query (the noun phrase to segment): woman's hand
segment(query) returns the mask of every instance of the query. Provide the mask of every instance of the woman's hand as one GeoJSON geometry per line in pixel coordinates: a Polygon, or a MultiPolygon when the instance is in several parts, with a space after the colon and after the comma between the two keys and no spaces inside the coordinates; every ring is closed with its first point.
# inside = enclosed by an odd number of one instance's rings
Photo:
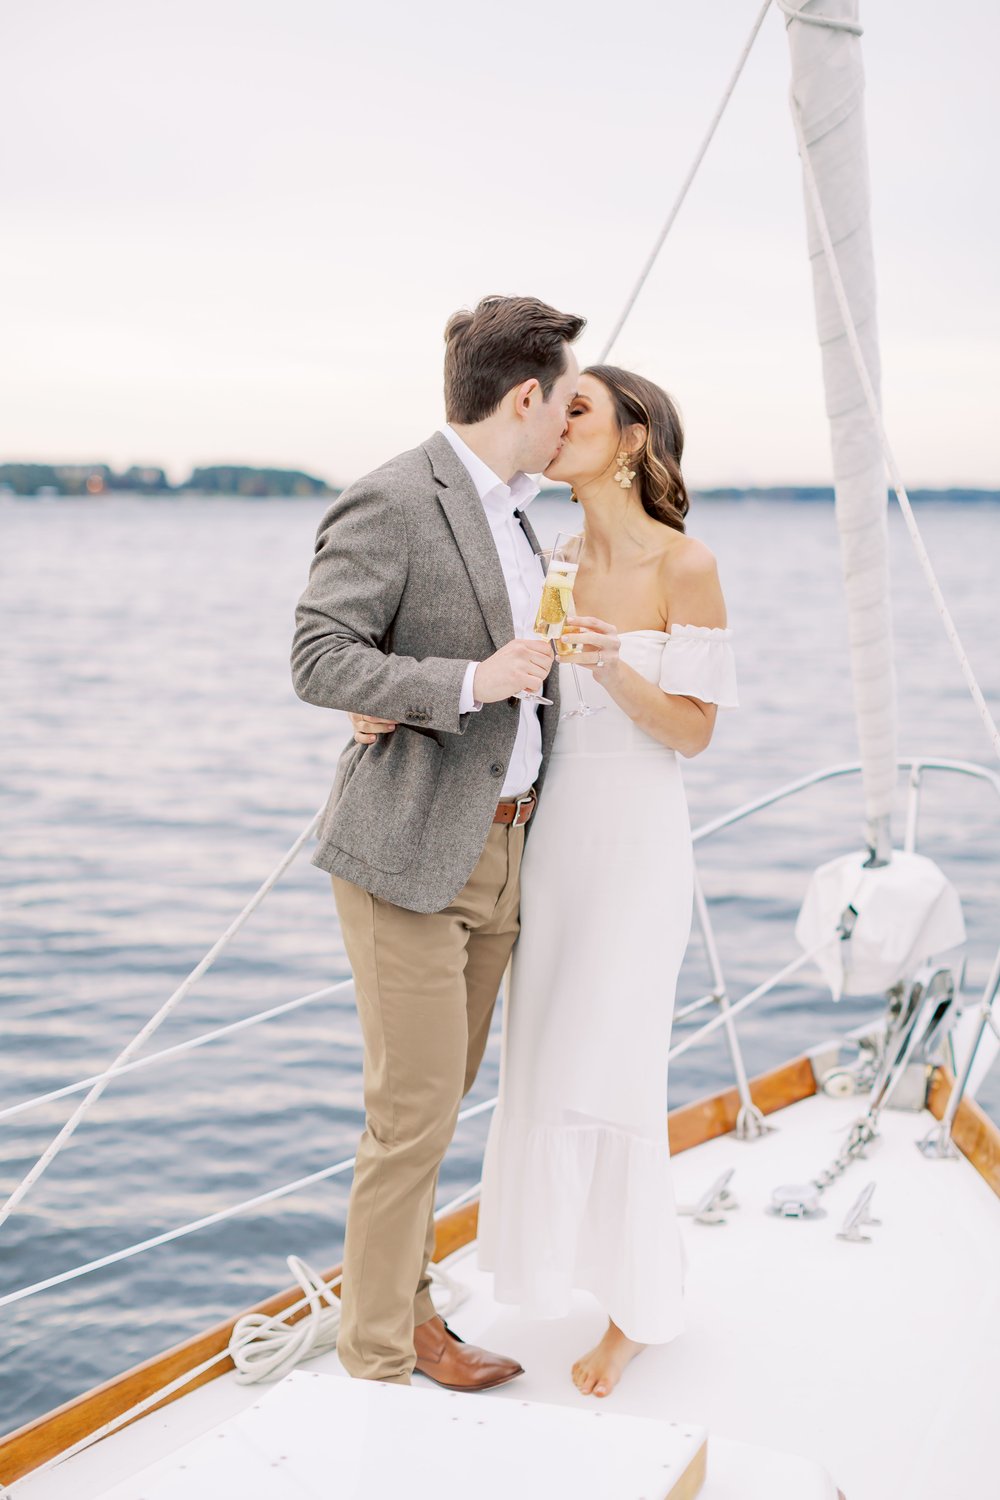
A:
{"type": "Polygon", "coordinates": [[[583,646],[587,649],[564,659],[575,664],[592,670],[596,681],[601,682],[614,677],[620,666],[620,637],[616,626],[595,617],[569,616],[563,634],[568,630],[574,643],[583,646]]]}
{"type": "Polygon", "coordinates": [[[353,726],[355,742],[364,745],[375,743],[379,734],[393,732],[397,727],[396,722],[377,719],[367,715],[350,713],[349,717],[353,726]]]}

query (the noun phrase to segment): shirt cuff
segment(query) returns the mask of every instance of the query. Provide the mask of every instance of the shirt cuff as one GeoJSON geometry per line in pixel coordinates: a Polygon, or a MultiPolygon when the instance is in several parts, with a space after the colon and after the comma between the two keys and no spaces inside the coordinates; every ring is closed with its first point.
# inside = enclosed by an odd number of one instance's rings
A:
{"type": "Polygon", "coordinates": [[[483,704],[475,700],[473,686],[476,669],[480,663],[476,661],[470,661],[467,667],[462,686],[460,697],[459,711],[460,715],[478,711],[482,708],[483,704]]]}

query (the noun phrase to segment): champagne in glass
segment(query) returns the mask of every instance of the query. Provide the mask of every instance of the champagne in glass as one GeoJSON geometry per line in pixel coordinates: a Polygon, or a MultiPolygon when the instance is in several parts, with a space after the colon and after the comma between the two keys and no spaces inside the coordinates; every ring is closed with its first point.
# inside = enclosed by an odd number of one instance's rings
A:
{"type": "Polygon", "coordinates": [[[584,718],[604,711],[602,706],[592,706],[586,702],[577,666],[573,658],[587,649],[585,644],[581,643],[575,630],[564,633],[567,616],[576,613],[573,591],[585,541],[584,533],[571,535],[559,533],[552,550],[541,554],[546,564],[546,577],[534,631],[552,641],[557,657],[571,665],[578,705],[561,713],[561,720],[576,717],[584,718]]]}
{"type": "MultiPolygon", "coordinates": [[[[552,549],[539,555],[546,566],[546,579],[541,587],[541,596],[535,616],[534,635],[556,647],[568,616],[573,612],[573,583],[580,565],[580,553],[583,549],[583,537],[560,532],[552,549]]],[[[544,697],[539,693],[516,693],[528,702],[553,704],[551,697],[544,697]]]]}
{"type": "Polygon", "coordinates": [[[577,561],[559,560],[553,555],[549,561],[541,599],[534,625],[534,633],[554,642],[557,654],[561,654],[560,643],[567,616],[574,612],[573,588],[579,565],[577,561]]]}
{"type": "MultiPolygon", "coordinates": [[[[534,635],[558,648],[557,643],[562,634],[567,616],[573,609],[572,589],[579,565],[579,558],[583,542],[583,536],[559,533],[552,549],[538,555],[547,570],[533,628],[534,635]]],[[[523,692],[517,697],[551,706],[552,701],[539,694],[523,692]]]]}
{"type": "Polygon", "coordinates": [[[557,657],[563,660],[571,660],[573,656],[581,654],[585,648],[579,641],[572,630],[568,634],[564,633],[555,640],[554,645],[557,657]]]}

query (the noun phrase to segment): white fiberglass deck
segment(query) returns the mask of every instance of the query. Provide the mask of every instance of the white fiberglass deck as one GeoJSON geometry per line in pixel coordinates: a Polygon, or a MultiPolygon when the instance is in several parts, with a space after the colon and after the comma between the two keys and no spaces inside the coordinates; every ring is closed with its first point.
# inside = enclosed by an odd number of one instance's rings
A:
{"type": "Polygon", "coordinates": [[[525,1490],[526,1476],[545,1476],[545,1493],[589,1500],[694,1500],[704,1471],[706,1435],[703,1429],[607,1412],[582,1412],[529,1401],[486,1403],[472,1395],[349,1380],[313,1371],[296,1371],[268,1392],[260,1392],[253,1408],[106,1493],[108,1500],[204,1500],[235,1494],[242,1500],[281,1500],[289,1495],[346,1500],[397,1500],[401,1495],[475,1496],[477,1500],[505,1500],[525,1490]]]}
{"type": "MultiPolygon", "coordinates": [[[[884,1500],[889,1493],[911,1500],[989,1493],[1000,1343],[1000,1201],[968,1161],[927,1161],[914,1145],[935,1123],[927,1112],[885,1111],[878,1143],[823,1195],[828,1216],[812,1221],[775,1219],[763,1211],[776,1184],[807,1180],[832,1160],[862,1102],[819,1094],[768,1117],[780,1129],[749,1145],[726,1135],[676,1156],[674,1169],[679,1201],[694,1201],[728,1167],[736,1168],[729,1186],[740,1204],[719,1227],[683,1221],[690,1261],[687,1330],[670,1345],[644,1352],[601,1408],[606,1412],[694,1425],[708,1432],[708,1473],[703,1500],[834,1500],[837,1485],[849,1500],[884,1500]],[[850,1243],[834,1238],[848,1209],[871,1180],[877,1184],[870,1210],[883,1224],[866,1229],[872,1243],[850,1243]]],[[[530,1323],[494,1303],[471,1247],[454,1255],[446,1267],[470,1296],[448,1319],[461,1336],[519,1357],[528,1373],[509,1385],[470,1401],[528,1401],[592,1412],[598,1403],[577,1393],[569,1378],[570,1365],[600,1334],[604,1320],[596,1302],[582,1294],[568,1320],[530,1323]]],[[[260,1400],[262,1387],[240,1387],[228,1375],[13,1491],[19,1500],[89,1500],[260,1400]]],[[[551,1459],[532,1457],[518,1486],[525,1500],[555,1494],[560,1428],[554,1424],[551,1459]]],[[[429,1467],[423,1492],[416,1474],[408,1493],[450,1500],[429,1467]]],[[[309,1363],[308,1370],[337,1372],[335,1354],[309,1363]]],[[[328,1480],[336,1471],[336,1450],[331,1448],[328,1480]]]]}

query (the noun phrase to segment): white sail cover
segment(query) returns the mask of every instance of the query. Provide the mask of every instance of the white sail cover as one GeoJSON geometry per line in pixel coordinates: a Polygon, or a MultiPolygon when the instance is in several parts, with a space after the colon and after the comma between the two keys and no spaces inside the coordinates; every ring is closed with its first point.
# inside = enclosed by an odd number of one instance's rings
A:
{"type": "MultiPolygon", "coordinates": [[[[818,332],[831,437],[837,520],[848,608],[851,673],[862,769],[868,843],[885,861],[891,857],[890,816],[896,781],[895,673],[893,663],[887,551],[887,491],[885,462],[877,429],[866,403],[844,328],[808,189],[806,213],[818,332]]],[[[798,117],[871,383],[879,392],[880,372],[864,107],[864,85],[857,0],[778,0],[786,16],[792,68],[791,106],[798,117]]]]}
{"type": "Polygon", "coordinates": [[[880,994],[900,981],[910,981],[921,964],[956,949],[965,942],[966,934],[960,898],[955,888],[931,859],[913,852],[897,850],[891,863],[879,868],[865,868],[865,854],[855,853],[833,859],[814,871],[794,929],[800,945],[807,951],[819,948],[814,958],[834,998],[880,994]],[[846,912],[854,913],[854,922],[840,927],[846,912]]]}

